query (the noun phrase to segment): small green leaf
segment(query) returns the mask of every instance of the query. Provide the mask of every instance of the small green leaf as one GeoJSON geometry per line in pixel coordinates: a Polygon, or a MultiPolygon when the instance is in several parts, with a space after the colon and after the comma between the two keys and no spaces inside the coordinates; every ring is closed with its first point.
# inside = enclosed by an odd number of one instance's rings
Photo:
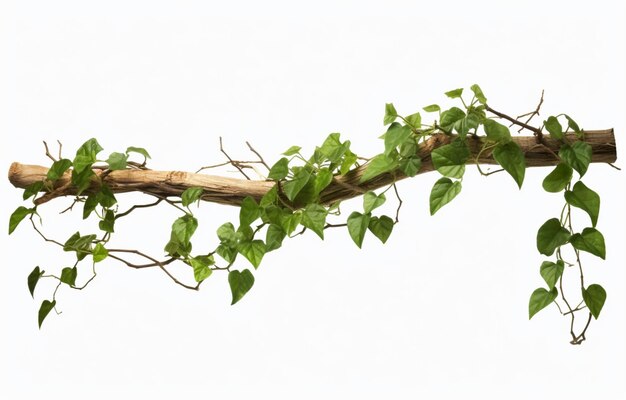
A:
{"type": "Polygon", "coordinates": [[[576,249],[590,253],[599,257],[604,260],[606,256],[605,240],[602,234],[594,228],[585,228],[582,232],[572,235],[570,242],[576,249]]]}
{"type": "Polygon", "coordinates": [[[280,225],[274,224],[270,224],[267,230],[266,235],[266,252],[272,251],[281,247],[283,241],[286,236],[286,232],[280,225]]]}
{"type": "MultiPolygon", "coordinates": [[[[197,219],[187,213],[186,215],[175,220],[172,226],[170,237],[170,241],[166,244],[165,249],[166,252],[171,255],[176,255],[187,256],[191,251],[192,247],[190,241],[191,238],[197,228],[198,224],[197,219]]],[[[219,228],[218,230],[218,236],[219,234],[219,228]]]]}
{"type": "Polygon", "coordinates": [[[63,250],[68,252],[72,251],[76,252],[76,256],[79,261],[85,258],[87,255],[92,253],[92,243],[96,238],[96,234],[81,236],[79,232],[76,232],[64,243],[63,250]]]}
{"type": "Polygon", "coordinates": [[[394,224],[393,220],[389,216],[384,215],[380,217],[372,217],[369,223],[368,228],[383,244],[387,241],[389,237],[392,232],[394,224]]]}
{"type": "Polygon", "coordinates": [[[192,204],[200,199],[203,193],[203,188],[199,187],[190,187],[192,188],[187,188],[181,195],[182,204],[184,207],[188,207],[192,204]]]}
{"type": "Polygon", "coordinates": [[[247,196],[242,202],[239,215],[240,225],[244,226],[248,226],[254,222],[260,215],[260,209],[255,200],[251,197],[247,196]]]}
{"type": "Polygon", "coordinates": [[[606,292],[602,286],[598,284],[592,284],[587,287],[587,289],[583,289],[582,293],[583,299],[589,310],[596,320],[597,319],[602,309],[607,297],[606,292]]]}
{"type": "Polygon", "coordinates": [[[108,250],[101,244],[103,243],[97,243],[93,251],[93,262],[96,263],[100,262],[107,258],[108,254],[108,250]]]}
{"type": "Polygon", "coordinates": [[[328,168],[324,167],[317,171],[314,181],[314,190],[316,197],[323,190],[331,183],[333,179],[333,174],[328,168]]]}
{"type": "Polygon", "coordinates": [[[592,149],[589,144],[581,141],[577,141],[571,145],[564,144],[559,151],[559,157],[567,164],[578,172],[581,178],[586,172],[591,161],[592,153],[592,149]]]}
{"type": "Polygon", "coordinates": [[[27,186],[24,191],[23,196],[23,200],[26,200],[33,196],[37,195],[43,188],[44,184],[43,181],[37,181],[27,186]]]}
{"type": "Polygon", "coordinates": [[[243,255],[256,269],[260,264],[264,255],[266,252],[266,248],[264,242],[261,240],[251,240],[253,241],[242,242],[237,249],[239,253],[243,255]]]}
{"type": "Polygon", "coordinates": [[[550,174],[548,174],[544,180],[542,185],[545,191],[553,193],[559,192],[565,189],[570,182],[572,178],[573,174],[573,169],[568,165],[562,162],[560,162],[550,174]]]}
{"type": "Polygon", "coordinates": [[[11,214],[9,224],[9,235],[12,233],[25,217],[34,213],[37,208],[27,208],[23,206],[20,206],[11,214]]]}
{"type": "Polygon", "coordinates": [[[216,253],[221,256],[224,260],[230,264],[232,264],[235,260],[238,254],[236,249],[225,244],[220,244],[216,249],[216,253]]]}
{"type": "Polygon", "coordinates": [[[77,277],[77,268],[75,267],[65,267],[67,268],[63,268],[61,273],[60,280],[61,282],[66,284],[72,287],[75,286],[75,282],[77,277]]]}
{"type": "Polygon", "coordinates": [[[344,158],[341,164],[340,169],[340,174],[343,175],[347,173],[350,169],[356,162],[358,158],[357,155],[348,150],[344,155],[344,158]]]}
{"type": "Polygon", "coordinates": [[[340,139],[340,133],[331,133],[325,140],[322,145],[319,149],[320,153],[333,164],[339,162],[345,153],[349,148],[350,144],[350,140],[342,143],[340,139]]]}
{"type": "Polygon", "coordinates": [[[107,210],[105,214],[104,219],[99,222],[99,229],[105,232],[112,233],[114,232],[115,217],[115,213],[111,210],[107,210]]]}
{"type": "Polygon", "coordinates": [[[103,184],[100,190],[100,196],[98,197],[98,201],[100,205],[106,208],[110,208],[111,207],[117,203],[117,201],[113,193],[107,184],[103,184]]]}
{"type": "Polygon", "coordinates": [[[446,93],[444,94],[450,98],[459,98],[461,97],[463,92],[463,88],[460,88],[445,92],[446,93]]]}
{"type": "Polygon", "coordinates": [[[421,127],[421,116],[419,112],[417,112],[406,117],[405,119],[408,125],[409,124],[412,128],[416,129],[420,129],[421,127]]]}
{"type": "Polygon", "coordinates": [[[215,263],[213,256],[198,256],[196,257],[190,258],[189,262],[194,272],[194,278],[196,282],[200,283],[206,279],[212,274],[212,270],[209,267],[215,263]]]}
{"type": "Polygon", "coordinates": [[[385,107],[384,124],[385,125],[387,125],[393,122],[394,122],[398,115],[396,110],[392,103],[386,103],[385,107]]]}
{"type": "Polygon", "coordinates": [[[348,230],[351,237],[357,246],[361,248],[362,244],[370,222],[371,214],[362,214],[358,212],[352,212],[348,218],[347,223],[348,230]]]}
{"type": "Polygon", "coordinates": [[[232,300],[231,305],[233,305],[242,299],[247,292],[251,289],[254,283],[254,277],[248,269],[245,269],[242,271],[233,270],[229,272],[228,279],[231,290],[232,296],[232,300]]]}
{"type": "Polygon", "coordinates": [[[564,115],[568,122],[568,127],[574,131],[577,135],[581,133],[582,132],[579,126],[570,116],[566,115],[564,115]]]}
{"type": "Polygon", "coordinates": [[[463,174],[465,170],[464,165],[469,158],[470,152],[466,142],[461,140],[456,140],[451,143],[440,147],[432,151],[431,155],[432,159],[433,165],[442,175],[451,177],[460,178],[463,174]]]}
{"type": "Polygon", "coordinates": [[[289,157],[290,156],[294,155],[300,152],[301,148],[300,146],[292,146],[284,152],[282,154],[289,157]]]}
{"type": "Polygon", "coordinates": [[[556,283],[562,275],[564,268],[564,262],[558,259],[557,263],[546,261],[542,262],[540,269],[540,273],[544,280],[547,284],[549,289],[554,288],[556,283]]]}
{"type": "Polygon", "coordinates": [[[412,157],[407,157],[400,160],[399,167],[402,172],[408,177],[414,177],[419,171],[421,167],[421,159],[417,156],[410,156],[412,157]]]}
{"type": "Polygon", "coordinates": [[[423,107],[423,110],[427,112],[438,112],[441,110],[440,106],[436,104],[432,104],[425,107],[423,107]]]}
{"type": "Polygon", "coordinates": [[[562,140],[564,136],[563,134],[563,130],[562,126],[556,117],[550,116],[548,119],[544,121],[544,125],[550,134],[551,137],[556,140],[562,140]]]}
{"type": "Polygon", "coordinates": [[[470,87],[470,88],[479,102],[480,103],[484,105],[488,102],[483,92],[479,86],[480,85],[475,84],[470,87]]]}
{"type": "Polygon", "coordinates": [[[233,224],[229,222],[222,224],[217,230],[217,235],[220,240],[222,243],[231,242],[235,240],[235,232],[233,224]]]}
{"type": "Polygon", "coordinates": [[[369,213],[373,210],[384,204],[386,200],[386,196],[382,193],[378,195],[372,191],[367,191],[363,197],[363,201],[364,213],[369,213]]]}
{"type": "Polygon", "coordinates": [[[56,303],[56,301],[55,300],[51,301],[47,300],[44,300],[41,305],[38,314],[38,325],[40,329],[41,327],[43,322],[51,310],[55,307],[56,303]]]}
{"type": "Polygon", "coordinates": [[[511,136],[510,131],[508,127],[499,123],[494,120],[490,119],[486,119],[484,123],[484,128],[487,139],[496,142],[506,142],[511,140],[511,136]]]}
{"type": "Polygon", "coordinates": [[[128,154],[116,152],[112,152],[106,162],[108,165],[109,170],[124,170],[127,166],[128,154]]]}
{"type": "Polygon", "coordinates": [[[104,149],[99,145],[99,144],[95,138],[91,138],[81,145],[81,147],[77,150],[75,158],[72,163],[74,169],[72,170],[78,174],[82,172],[86,169],[90,169],[92,164],[97,160],[97,154],[104,149]]]}
{"type": "Polygon", "coordinates": [[[555,287],[551,287],[553,288],[549,291],[544,288],[539,288],[534,291],[531,295],[529,303],[529,320],[537,313],[554,301],[558,295],[558,291],[555,287]]]}
{"type": "Polygon", "coordinates": [[[444,111],[441,115],[440,120],[440,125],[441,129],[448,133],[451,133],[456,124],[463,119],[466,115],[464,111],[457,107],[453,107],[448,110],[444,111]]]}
{"type": "Polygon", "coordinates": [[[83,208],[83,219],[87,219],[91,213],[95,210],[99,203],[100,197],[102,196],[100,192],[96,193],[93,193],[89,195],[85,201],[83,208]]]}
{"type": "Polygon", "coordinates": [[[521,189],[524,179],[526,166],[524,154],[517,143],[511,141],[504,143],[499,143],[493,151],[493,157],[513,178],[521,189]]]}
{"type": "Polygon", "coordinates": [[[327,215],[327,209],[319,204],[314,203],[309,205],[302,211],[302,219],[301,221],[302,225],[310,229],[318,235],[322,239],[324,239],[324,233],[323,233],[327,215]]]}
{"type": "Polygon", "coordinates": [[[434,185],[431,191],[430,198],[430,214],[433,215],[442,207],[448,203],[460,193],[462,186],[460,181],[453,181],[448,178],[440,178],[434,185]]]}
{"type": "Polygon", "coordinates": [[[84,191],[91,186],[91,179],[96,175],[91,168],[86,168],[79,172],[75,169],[72,170],[72,174],[71,178],[72,184],[77,187],[77,195],[80,195],[84,191]]]}
{"type": "Polygon", "coordinates": [[[274,185],[271,189],[264,194],[259,203],[260,207],[264,208],[265,207],[276,204],[278,199],[278,194],[277,185],[274,185]]]}
{"type": "Polygon", "coordinates": [[[61,159],[54,162],[50,168],[47,173],[47,179],[51,181],[55,181],[62,177],[67,170],[72,166],[72,162],[68,159],[61,159]]]}
{"type": "Polygon", "coordinates": [[[379,154],[370,160],[365,171],[360,179],[360,182],[364,182],[373,178],[383,173],[388,172],[392,170],[397,167],[398,163],[395,159],[384,154],[379,154]]]}
{"type": "Polygon", "coordinates": [[[385,155],[389,155],[393,151],[412,137],[412,133],[411,129],[407,126],[403,126],[399,124],[391,127],[384,135],[385,147],[385,155]]]}
{"type": "Polygon", "coordinates": [[[553,218],[546,221],[539,229],[537,235],[537,248],[540,253],[549,256],[551,256],[557,248],[567,243],[570,238],[570,232],[561,225],[560,221],[556,218],[553,218]]]}
{"type": "Polygon", "coordinates": [[[34,291],[39,280],[44,273],[46,271],[40,270],[39,266],[38,266],[33,269],[33,270],[28,276],[27,280],[29,292],[34,299],[34,291]]]}
{"type": "Polygon", "coordinates": [[[137,153],[143,155],[145,159],[150,159],[151,157],[146,149],[138,147],[136,147],[130,146],[132,147],[128,147],[126,151],[126,154],[128,154],[132,152],[137,153]]]}
{"type": "Polygon", "coordinates": [[[281,219],[281,225],[289,235],[293,233],[293,232],[298,226],[301,222],[302,218],[302,213],[297,213],[289,214],[285,216],[281,219]]]}
{"type": "Polygon", "coordinates": [[[283,190],[287,197],[290,201],[294,201],[299,192],[305,187],[308,182],[310,178],[311,174],[309,170],[305,168],[300,168],[294,175],[293,179],[287,182],[283,186],[283,190]]]}
{"type": "Polygon", "coordinates": [[[600,206],[600,198],[598,194],[586,186],[582,181],[578,181],[574,186],[572,191],[565,191],[565,198],[568,204],[583,210],[590,216],[592,222],[592,226],[595,227],[598,219],[600,206]]]}
{"type": "Polygon", "coordinates": [[[288,176],[289,169],[288,167],[289,161],[287,158],[283,157],[272,166],[270,170],[268,175],[268,179],[277,180],[281,180],[288,176]]]}

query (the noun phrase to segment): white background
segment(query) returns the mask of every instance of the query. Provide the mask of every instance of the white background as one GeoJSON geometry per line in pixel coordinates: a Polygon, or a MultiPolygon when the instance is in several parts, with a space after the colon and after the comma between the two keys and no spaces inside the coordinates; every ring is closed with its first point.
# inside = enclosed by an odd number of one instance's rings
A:
{"type": "MultiPolygon", "coordinates": [[[[485,178],[469,167],[460,197],[430,218],[427,197],[437,175],[425,174],[399,184],[405,202],[400,222],[386,246],[369,235],[359,251],[344,230],[327,231],[324,243],[311,233],[286,242],[284,248],[268,255],[256,273],[256,286],[233,308],[225,274],[215,273],[197,294],[175,285],[157,270],[135,271],[108,260],[100,265],[98,278],[83,293],[64,289],[57,295],[61,316],[50,315],[39,332],[36,322],[37,307],[54,289],[44,282],[31,300],[25,278],[35,265],[57,272],[74,258],[43,242],[24,224],[10,237],[1,234],[0,398],[12,399],[52,399],[211,396],[222,398],[416,398],[585,398],[622,399],[626,394],[626,324],[624,175],[606,165],[592,165],[585,182],[603,197],[598,229],[606,236],[607,262],[585,255],[587,282],[602,283],[609,295],[599,320],[593,321],[583,346],[570,346],[568,322],[552,305],[528,322],[527,303],[531,291],[543,284],[538,272],[542,259],[534,244],[537,227],[560,212],[562,198],[539,190],[547,169],[529,170],[521,192],[505,173],[485,178]]],[[[95,135],[107,151],[120,151],[131,145],[149,148],[152,168],[190,170],[224,160],[217,147],[220,135],[234,158],[251,158],[244,141],[249,140],[271,163],[292,143],[310,150],[332,132],[341,132],[361,155],[380,153],[384,102],[394,102],[400,113],[409,114],[432,102],[450,106],[442,92],[479,82],[493,107],[517,115],[534,109],[542,88],[547,91],[542,115],[568,112],[586,129],[615,128],[619,158],[624,159],[626,51],[623,2],[530,2],[507,5],[484,2],[368,2],[296,5],[291,2],[128,2],[4,1],[0,9],[0,98],[1,166],[6,171],[12,161],[47,164],[40,141],[61,139],[68,158],[84,140],[95,135]]],[[[160,254],[176,212],[164,209],[141,211],[118,226],[117,244],[160,254]]],[[[68,198],[42,206],[45,232],[63,240],[79,227],[86,233],[96,222],[80,225],[80,215],[56,215],[70,203],[68,198]]],[[[201,226],[193,241],[196,249],[215,246],[215,227],[236,217],[237,209],[207,204],[200,208],[201,226]]],[[[0,184],[4,222],[21,202],[21,194],[6,181],[0,184]]],[[[140,196],[119,196],[123,205],[146,201],[140,196]]],[[[360,207],[360,199],[346,203],[345,214],[360,207]]],[[[582,230],[588,217],[576,213],[575,224],[582,230]]],[[[79,269],[79,282],[88,277],[88,266],[79,269]]],[[[392,195],[384,211],[395,212],[392,195]]],[[[188,269],[174,269],[189,281],[188,269]]]]}

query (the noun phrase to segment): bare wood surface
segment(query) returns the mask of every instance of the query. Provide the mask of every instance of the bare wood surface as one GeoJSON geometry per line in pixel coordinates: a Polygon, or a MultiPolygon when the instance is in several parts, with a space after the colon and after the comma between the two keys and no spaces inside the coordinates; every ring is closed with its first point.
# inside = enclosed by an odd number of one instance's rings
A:
{"type": "MultiPolygon", "coordinates": [[[[177,171],[135,170],[106,171],[94,168],[95,175],[92,185],[85,193],[96,191],[102,182],[106,183],[114,193],[121,193],[138,191],[162,197],[173,196],[180,196],[184,190],[190,187],[201,187],[205,190],[201,200],[222,204],[239,206],[245,197],[250,196],[258,200],[275,185],[275,181],[248,180],[177,171]]],[[[366,191],[376,189],[407,177],[399,170],[380,175],[364,183],[360,183],[360,179],[366,169],[366,165],[360,165],[342,176],[336,175],[331,183],[321,194],[321,203],[328,204],[358,196],[366,191]]],[[[558,142],[545,136],[539,145],[535,136],[520,136],[512,138],[521,148],[525,155],[527,167],[552,166],[559,162],[557,154],[560,146],[558,142]]],[[[606,130],[586,131],[584,141],[591,145],[593,152],[592,163],[612,163],[616,161],[616,146],[614,133],[612,129],[606,130]]],[[[17,188],[24,188],[33,183],[45,180],[48,168],[43,166],[22,164],[15,161],[10,167],[8,176],[11,183],[17,188]]],[[[434,171],[430,153],[436,148],[451,142],[456,136],[439,134],[430,138],[419,147],[418,154],[423,161],[419,174],[434,171]]],[[[53,191],[37,199],[36,204],[44,203],[57,197],[75,195],[77,190],[71,184],[69,171],[57,181],[53,191]]],[[[470,137],[467,139],[472,155],[467,163],[497,164],[493,158],[491,151],[484,151],[476,161],[483,139],[470,137]]],[[[568,135],[567,140],[572,141],[578,140],[574,135],[568,135]]]]}

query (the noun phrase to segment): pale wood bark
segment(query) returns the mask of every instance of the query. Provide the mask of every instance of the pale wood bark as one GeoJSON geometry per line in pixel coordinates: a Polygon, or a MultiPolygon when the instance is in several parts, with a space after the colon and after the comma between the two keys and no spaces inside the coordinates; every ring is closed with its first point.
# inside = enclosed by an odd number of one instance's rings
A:
{"type": "MultiPolygon", "coordinates": [[[[239,206],[245,197],[250,196],[258,201],[263,195],[275,185],[275,181],[247,180],[177,171],[136,170],[106,171],[95,169],[96,175],[91,186],[86,193],[97,190],[102,181],[106,183],[114,193],[120,193],[137,191],[158,196],[180,196],[184,190],[190,187],[200,187],[204,189],[203,200],[216,203],[239,206]]],[[[332,182],[321,194],[321,203],[328,204],[358,196],[367,191],[382,187],[405,178],[404,174],[398,170],[380,175],[364,183],[359,182],[366,168],[363,164],[342,176],[336,175],[332,182]]],[[[525,154],[527,166],[532,167],[556,165],[559,161],[557,154],[560,146],[558,142],[544,136],[540,144],[534,136],[522,136],[512,138],[521,148],[525,154]]],[[[592,163],[611,163],[616,161],[616,147],[613,129],[586,131],[584,141],[590,144],[593,150],[592,163]]],[[[16,188],[24,188],[35,182],[45,180],[48,168],[36,165],[28,165],[15,162],[9,168],[9,180],[16,188]]],[[[434,171],[431,158],[432,150],[453,141],[454,136],[440,134],[432,137],[420,146],[418,153],[422,160],[422,167],[419,174],[434,171]]],[[[76,188],[71,185],[69,172],[56,182],[54,190],[39,198],[35,203],[40,204],[57,197],[76,194],[76,188]]],[[[472,153],[471,162],[482,164],[496,164],[490,151],[485,151],[476,159],[482,145],[482,138],[469,138],[468,142],[472,153]]],[[[568,135],[569,142],[577,140],[574,135],[568,135]]]]}

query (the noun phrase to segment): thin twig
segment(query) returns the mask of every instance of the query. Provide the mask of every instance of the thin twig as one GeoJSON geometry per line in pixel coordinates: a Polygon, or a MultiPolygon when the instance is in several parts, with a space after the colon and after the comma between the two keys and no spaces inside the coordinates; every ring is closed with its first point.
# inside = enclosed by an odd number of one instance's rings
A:
{"type": "Polygon", "coordinates": [[[55,162],[58,160],[50,153],[48,145],[46,141],[43,141],[43,142],[45,149],[45,155],[49,158],[54,162],[55,162]]]}
{"type": "Polygon", "coordinates": [[[223,143],[221,135],[219,138],[220,150],[226,157],[234,167],[238,169],[241,174],[248,180],[250,180],[250,178],[236,162],[232,160],[230,156],[226,153],[223,147],[223,143]]]}
{"type": "Polygon", "coordinates": [[[537,139],[538,143],[540,143],[543,137],[543,135],[540,129],[529,125],[498,111],[495,110],[488,106],[486,106],[486,110],[494,114],[499,117],[507,120],[513,124],[520,126],[534,133],[537,139]]]}
{"type": "MultiPolygon", "coordinates": [[[[533,117],[540,115],[539,114],[539,112],[544,100],[544,90],[542,89],[540,100],[535,110],[531,112],[518,116],[516,119],[518,119],[522,118],[526,116],[530,116],[529,117],[525,122],[525,124],[529,124],[533,117]]],[[[523,128],[523,127],[518,130],[518,134],[523,128]]]]}
{"type": "Polygon", "coordinates": [[[261,163],[265,166],[268,171],[271,169],[268,165],[264,160],[262,156],[254,149],[248,141],[245,142],[245,143],[254,154],[259,158],[260,162],[261,163]]]}
{"type": "Polygon", "coordinates": [[[396,224],[399,223],[399,215],[403,202],[399,194],[396,183],[393,183],[393,185],[394,191],[398,201],[398,205],[396,211],[395,222],[396,224]]]}

